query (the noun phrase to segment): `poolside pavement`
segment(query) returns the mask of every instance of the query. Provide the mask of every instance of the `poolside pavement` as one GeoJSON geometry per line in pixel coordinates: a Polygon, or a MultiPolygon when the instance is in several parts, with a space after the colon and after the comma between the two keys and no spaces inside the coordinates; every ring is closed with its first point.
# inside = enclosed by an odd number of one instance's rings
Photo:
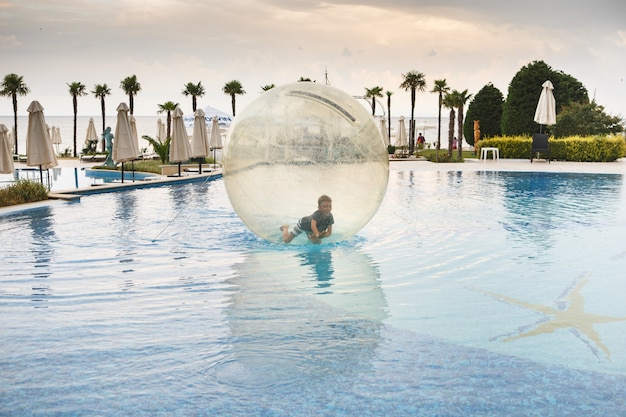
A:
{"type": "MultiPolygon", "coordinates": [[[[391,158],[389,165],[391,170],[440,171],[508,171],[531,172],[566,172],[626,174],[626,157],[613,162],[583,162],[553,161],[549,163],[542,159],[536,159],[531,163],[529,159],[517,159],[481,160],[467,157],[463,163],[433,163],[424,159],[414,158],[391,158]]],[[[87,168],[102,164],[97,163],[81,162],[77,159],[59,159],[59,167],[78,168],[87,168]]],[[[15,163],[16,168],[27,168],[24,163],[15,163]]],[[[167,177],[174,181],[176,177],[167,177]]],[[[221,173],[221,169],[216,170],[221,173]]]]}
{"type": "Polygon", "coordinates": [[[495,161],[491,159],[483,160],[468,158],[462,163],[433,163],[423,159],[411,158],[404,159],[390,159],[390,170],[394,170],[435,171],[504,171],[527,172],[595,173],[602,174],[626,174],[626,159],[622,158],[614,162],[582,162],[554,161],[548,162],[542,159],[535,159],[531,164],[530,159],[500,159],[495,161]]]}

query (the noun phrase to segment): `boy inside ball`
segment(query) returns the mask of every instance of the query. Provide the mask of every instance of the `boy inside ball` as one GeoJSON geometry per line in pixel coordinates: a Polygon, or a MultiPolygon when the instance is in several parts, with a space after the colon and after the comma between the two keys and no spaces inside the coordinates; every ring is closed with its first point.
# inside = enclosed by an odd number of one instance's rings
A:
{"type": "Polygon", "coordinates": [[[282,234],[283,243],[290,243],[296,236],[300,235],[303,231],[306,232],[309,239],[312,243],[317,244],[321,243],[321,239],[328,237],[332,234],[332,226],[334,223],[334,219],[331,213],[332,209],[332,200],[328,195],[323,195],[318,198],[318,209],[312,215],[301,218],[291,232],[289,230],[289,225],[286,224],[280,227],[282,234]]]}

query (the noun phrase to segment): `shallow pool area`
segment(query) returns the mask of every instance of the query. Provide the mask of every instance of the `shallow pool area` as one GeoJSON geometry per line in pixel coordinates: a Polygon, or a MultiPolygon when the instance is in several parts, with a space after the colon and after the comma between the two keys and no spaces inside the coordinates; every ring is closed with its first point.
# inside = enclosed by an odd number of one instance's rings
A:
{"type": "Polygon", "coordinates": [[[289,246],[274,242],[259,239],[238,219],[227,198],[222,179],[88,195],[79,202],[60,203],[0,216],[0,265],[0,415],[65,415],[394,416],[606,416],[626,413],[626,304],[622,301],[626,288],[626,186],[622,175],[480,171],[421,172],[408,169],[392,169],[385,198],[373,220],[350,240],[318,246],[289,246]]]}
{"type": "MultiPolygon", "coordinates": [[[[35,167],[18,167],[13,174],[0,174],[0,187],[9,185],[18,180],[28,180],[39,182],[43,179],[43,183],[50,191],[69,190],[83,188],[100,185],[113,183],[122,181],[122,172],[114,170],[95,169],[89,167],[56,167],[41,171],[35,167]]],[[[159,176],[153,174],[141,172],[134,172],[126,170],[124,173],[124,182],[141,181],[147,181],[159,178],[159,176]]]]}

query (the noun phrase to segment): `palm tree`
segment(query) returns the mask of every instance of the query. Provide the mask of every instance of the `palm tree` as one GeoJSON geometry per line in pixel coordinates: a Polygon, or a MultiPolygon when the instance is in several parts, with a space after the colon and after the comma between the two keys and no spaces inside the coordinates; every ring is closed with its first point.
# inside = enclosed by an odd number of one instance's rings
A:
{"type": "Polygon", "coordinates": [[[371,98],[372,116],[375,116],[376,98],[379,97],[383,97],[382,92],[383,91],[382,87],[378,86],[372,88],[371,89],[365,88],[366,94],[365,92],[364,98],[371,98]]]}
{"type": "Polygon", "coordinates": [[[226,83],[223,88],[224,93],[231,96],[231,99],[233,118],[235,115],[236,100],[235,97],[237,94],[242,95],[246,93],[243,88],[240,82],[236,80],[233,80],[226,83]]]}
{"type": "Polygon", "coordinates": [[[441,112],[443,103],[443,99],[444,95],[448,93],[450,89],[445,79],[439,80],[434,80],[434,87],[431,93],[438,93],[438,122],[437,145],[437,149],[441,148],[440,147],[441,125],[441,112]]]}
{"type": "Polygon", "coordinates": [[[153,146],[154,152],[158,154],[160,159],[163,164],[167,163],[169,155],[169,149],[171,141],[171,138],[169,137],[166,138],[165,142],[162,142],[147,135],[143,135],[142,138],[149,142],[153,146]]]}
{"type": "Polygon", "coordinates": [[[170,140],[171,134],[171,112],[175,110],[180,104],[169,101],[166,102],[158,105],[159,109],[157,112],[158,114],[167,113],[166,122],[166,138],[170,140]]]}
{"type": "Polygon", "coordinates": [[[414,151],[415,143],[415,127],[414,112],[416,95],[416,91],[422,92],[426,90],[426,86],[425,75],[418,71],[413,70],[406,73],[407,74],[402,74],[403,80],[399,87],[402,88],[406,91],[411,90],[411,108],[410,131],[409,151],[412,155],[414,151]]]}
{"type": "Polygon", "coordinates": [[[462,158],[463,128],[464,116],[464,106],[466,103],[473,95],[469,94],[467,89],[461,92],[458,92],[457,111],[457,115],[458,123],[457,127],[458,141],[458,159],[461,160],[462,158]]]}
{"type": "Polygon", "coordinates": [[[137,79],[136,75],[132,75],[125,78],[121,81],[120,86],[123,90],[129,97],[129,103],[130,115],[133,115],[134,109],[134,96],[141,90],[141,86],[137,79]]]}
{"type": "Polygon", "coordinates": [[[393,92],[390,91],[386,91],[385,93],[387,97],[387,102],[388,122],[388,127],[387,125],[388,131],[388,137],[391,138],[391,97],[393,93],[393,92]]]}
{"type": "Polygon", "coordinates": [[[275,84],[273,82],[272,84],[268,84],[264,86],[261,86],[262,92],[266,92],[273,88],[275,88],[275,84]]]}
{"type": "Polygon", "coordinates": [[[23,77],[13,73],[12,73],[5,76],[1,84],[2,90],[0,90],[0,95],[5,96],[10,96],[12,100],[14,115],[14,153],[19,155],[18,148],[18,138],[17,115],[17,95],[24,96],[31,92],[24,82],[23,77]]]}
{"type": "MultiPolygon", "coordinates": [[[[456,89],[444,96],[443,103],[445,107],[450,109],[449,121],[448,144],[448,157],[451,158],[452,154],[454,132],[455,118],[455,110],[458,106],[459,96],[459,92],[456,89]]],[[[437,152],[437,161],[438,159],[438,155],[439,145],[438,143],[437,152]]]]}
{"type": "Polygon", "coordinates": [[[74,114],[73,127],[73,148],[74,146],[73,156],[77,158],[77,117],[78,103],[77,98],[80,96],[84,96],[88,94],[86,90],[86,86],[79,82],[73,82],[67,84],[69,88],[69,92],[72,97],[73,101],[73,110],[74,114]]]}
{"type": "MultiPolygon", "coordinates": [[[[105,118],[105,97],[111,94],[111,90],[106,83],[104,84],[97,84],[92,91],[95,97],[100,99],[101,104],[102,122],[102,136],[104,133],[106,128],[105,123],[106,125],[105,118]]],[[[105,148],[106,144],[105,143],[104,136],[103,136],[102,143],[102,152],[105,152],[105,148]]]]}
{"type": "Polygon", "coordinates": [[[200,80],[196,85],[190,82],[185,85],[185,89],[181,92],[185,96],[192,96],[192,111],[195,113],[197,106],[197,97],[201,97],[204,96],[205,92],[204,86],[202,86],[200,80]]]}

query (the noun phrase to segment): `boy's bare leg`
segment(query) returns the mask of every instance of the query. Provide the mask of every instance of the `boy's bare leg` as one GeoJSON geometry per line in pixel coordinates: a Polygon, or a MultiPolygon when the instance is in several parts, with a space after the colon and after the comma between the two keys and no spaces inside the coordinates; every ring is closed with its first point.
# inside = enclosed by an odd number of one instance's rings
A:
{"type": "Polygon", "coordinates": [[[295,236],[291,233],[289,232],[289,228],[287,224],[280,226],[280,230],[282,231],[282,238],[284,243],[290,243],[293,239],[295,236]]]}

